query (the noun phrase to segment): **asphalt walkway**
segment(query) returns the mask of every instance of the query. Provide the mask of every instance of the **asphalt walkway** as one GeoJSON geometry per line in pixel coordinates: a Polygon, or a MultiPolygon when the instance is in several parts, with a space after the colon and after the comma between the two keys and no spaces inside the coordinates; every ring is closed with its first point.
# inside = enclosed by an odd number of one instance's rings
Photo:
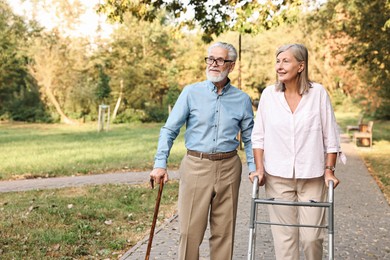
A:
{"type": "MultiPolygon", "coordinates": [[[[345,136],[342,141],[342,148],[348,159],[346,166],[338,162],[336,174],[342,182],[335,191],[335,259],[390,259],[390,207],[377,185],[375,181],[369,173],[356,148],[345,136]]],[[[132,184],[148,182],[148,172],[109,174],[86,176],[68,177],[11,181],[0,181],[0,192],[20,191],[50,188],[59,188],[72,186],[93,185],[107,183],[125,183],[132,184]]],[[[247,259],[249,231],[249,215],[252,186],[247,177],[247,170],[244,166],[240,192],[234,256],[234,260],[247,259]]],[[[178,234],[178,225],[177,214],[156,229],[150,259],[177,259],[178,234]]],[[[262,225],[258,227],[256,245],[256,259],[274,259],[273,252],[273,246],[270,228],[262,225]]],[[[148,241],[148,237],[145,238],[124,254],[121,259],[132,259],[137,260],[144,259],[148,241]]],[[[209,259],[208,250],[208,240],[209,233],[207,230],[204,242],[200,245],[201,259],[209,259]]],[[[260,210],[259,218],[267,218],[266,210],[260,210]]],[[[179,178],[178,172],[170,172],[170,178],[179,178]]],[[[259,196],[264,198],[264,189],[261,188],[259,196]]],[[[327,240],[324,246],[327,254],[327,240]]],[[[327,259],[326,253],[323,259],[327,259]]]]}

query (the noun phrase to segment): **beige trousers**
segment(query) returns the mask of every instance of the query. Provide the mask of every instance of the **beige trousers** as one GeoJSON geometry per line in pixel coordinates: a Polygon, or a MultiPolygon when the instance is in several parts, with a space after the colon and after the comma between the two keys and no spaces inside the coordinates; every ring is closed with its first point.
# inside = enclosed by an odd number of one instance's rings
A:
{"type": "Polygon", "coordinates": [[[195,157],[186,154],[181,162],[180,171],[179,204],[178,202],[180,235],[179,246],[179,260],[199,260],[199,248],[202,242],[209,218],[211,235],[209,239],[210,251],[210,260],[228,260],[232,259],[239,188],[241,179],[242,163],[238,155],[228,159],[216,161],[212,161],[195,157]]]}
{"type": "MultiPolygon", "coordinates": [[[[299,260],[299,240],[306,260],[318,260],[322,259],[323,248],[324,230],[320,228],[310,228],[277,226],[273,225],[271,228],[274,241],[276,260],[299,260]]],[[[311,200],[325,202],[327,196],[325,183],[323,177],[311,179],[289,179],[277,177],[267,174],[265,188],[267,198],[274,198],[280,200],[306,202],[311,200]]],[[[325,208],[287,206],[268,206],[271,222],[294,224],[323,225],[325,220],[325,208]]]]}

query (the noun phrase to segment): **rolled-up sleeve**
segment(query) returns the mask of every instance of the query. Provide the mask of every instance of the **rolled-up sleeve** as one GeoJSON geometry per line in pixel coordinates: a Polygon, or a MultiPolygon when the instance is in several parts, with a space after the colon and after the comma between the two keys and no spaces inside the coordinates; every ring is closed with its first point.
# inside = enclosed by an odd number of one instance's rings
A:
{"type": "Polygon", "coordinates": [[[252,140],[252,148],[256,149],[256,148],[265,150],[264,149],[264,134],[263,113],[264,109],[265,92],[261,97],[258,107],[254,122],[254,125],[251,138],[252,140]]]}
{"type": "Polygon", "coordinates": [[[323,127],[323,131],[324,151],[327,153],[336,153],[341,152],[339,127],[338,126],[331,103],[331,101],[328,95],[324,89],[322,96],[322,100],[323,104],[321,106],[321,118],[323,127]]]}

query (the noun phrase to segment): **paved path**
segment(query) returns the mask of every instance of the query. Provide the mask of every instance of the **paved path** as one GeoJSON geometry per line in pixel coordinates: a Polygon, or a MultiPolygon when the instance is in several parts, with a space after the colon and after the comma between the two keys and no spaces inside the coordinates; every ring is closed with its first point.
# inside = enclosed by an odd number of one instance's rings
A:
{"type": "MultiPolygon", "coordinates": [[[[335,259],[390,259],[390,208],[374,180],[371,176],[353,144],[343,136],[342,148],[348,159],[347,165],[337,164],[337,176],[341,179],[341,184],[335,191],[335,259]]],[[[249,215],[252,186],[246,175],[246,168],[244,170],[240,191],[237,226],[235,243],[234,260],[247,259],[247,253],[249,238],[249,215]]],[[[157,230],[157,234],[154,236],[150,259],[177,259],[178,234],[178,219],[176,215],[161,228],[157,230]]],[[[256,245],[256,259],[274,259],[273,244],[269,226],[258,226],[256,245]]],[[[127,252],[121,259],[134,260],[144,259],[149,238],[145,238],[127,252]]],[[[201,260],[209,259],[208,242],[209,231],[207,229],[205,238],[201,246],[201,260]]],[[[258,213],[261,218],[267,217],[266,210],[258,213]]],[[[260,191],[259,197],[264,197],[263,187],[260,191]]],[[[324,249],[327,250],[327,241],[324,249]]],[[[323,259],[328,259],[326,254],[323,259]]]]}
{"type": "MultiPolygon", "coordinates": [[[[129,172],[125,173],[115,173],[94,175],[76,176],[69,177],[47,178],[29,179],[25,180],[9,181],[0,181],[0,193],[4,192],[33,190],[42,189],[56,188],[73,187],[87,185],[94,185],[112,183],[118,183],[137,184],[144,183],[148,180],[149,172],[129,172]]],[[[178,172],[170,172],[170,178],[178,178],[179,176],[178,172]]]]}
{"type": "MultiPolygon", "coordinates": [[[[383,195],[361,159],[355,147],[347,138],[343,138],[342,148],[348,159],[347,165],[338,164],[336,175],[341,179],[341,184],[335,191],[335,259],[390,259],[390,208],[383,195]]],[[[142,183],[148,181],[148,173],[144,172],[134,173],[104,174],[100,175],[54,178],[12,181],[0,181],[0,192],[20,191],[36,189],[55,188],[107,183],[142,183]]],[[[247,172],[244,168],[240,192],[234,258],[235,260],[246,259],[248,242],[248,233],[250,200],[252,187],[246,176],[247,172]]],[[[176,214],[163,225],[157,228],[150,259],[177,259],[178,231],[178,222],[176,214]]],[[[257,259],[274,259],[273,252],[273,245],[269,226],[258,226],[256,254],[257,259]]],[[[144,259],[148,240],[147,237],[124,254],[123,259],[144,259]]],[[[207,230],[205,239],[201,246],[201,260],[209,258],[207,240],[209,233],[207,230]]],[[[265,209],[258,214],[262,218],[266,218],[267,214],[265,209]]],[[[177,172],[170,172],[170,178],[179,178],[177,172]]],[[[263,187],[260,191],[260,197],[264,197],[263,187]]]]}

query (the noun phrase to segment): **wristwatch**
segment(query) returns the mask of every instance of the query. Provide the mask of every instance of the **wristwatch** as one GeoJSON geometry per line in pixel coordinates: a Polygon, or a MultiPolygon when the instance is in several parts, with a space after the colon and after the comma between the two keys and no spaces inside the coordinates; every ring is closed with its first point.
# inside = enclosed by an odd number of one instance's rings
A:
{"type": "Polygon", "coordinates": [[[335,166],[327,166],[326,165],[325,170],[328,169],[332,171],[333,172],[335,172],[336,169],[335,166]]]}

